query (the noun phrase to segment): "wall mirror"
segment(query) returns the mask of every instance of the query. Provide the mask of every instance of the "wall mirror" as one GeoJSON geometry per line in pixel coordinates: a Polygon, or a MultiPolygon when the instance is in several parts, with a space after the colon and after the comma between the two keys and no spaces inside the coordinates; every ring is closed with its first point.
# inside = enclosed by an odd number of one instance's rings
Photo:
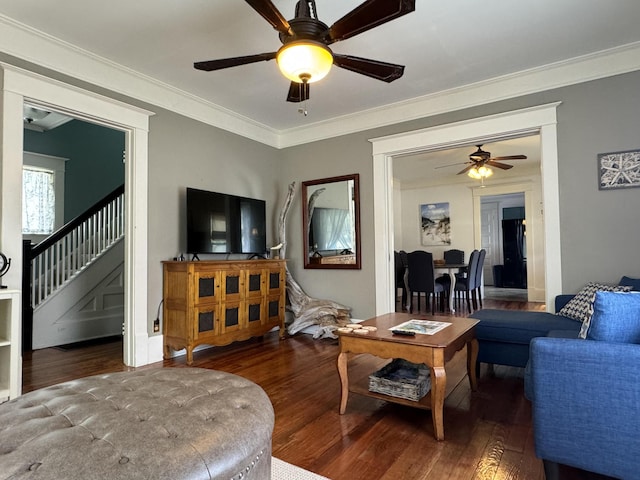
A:
{"type": "Polygon", "coordinates": [[[352,174],[343,176],[320,179],[302,182],[303,218],[304,267],[315,269],[361,269],[360,235],[359,174],[352,174]]]}

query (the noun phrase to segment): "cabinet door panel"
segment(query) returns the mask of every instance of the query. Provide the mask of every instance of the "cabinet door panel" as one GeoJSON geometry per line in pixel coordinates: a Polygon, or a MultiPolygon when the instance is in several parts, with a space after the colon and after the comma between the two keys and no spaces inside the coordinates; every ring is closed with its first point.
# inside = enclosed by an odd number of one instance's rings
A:
{"type": "Polygon", "coordinates": [[[228,271],[222,271],[221,274],[222,278],[221,279],[222,301],[226,303],[233,302],[237,302],[241,300],[243,296],[245,279],[243,273],[239,270],[232,270],[228,271]]]}
{"type": "Polygon", "coordinates": [[[246,313],[247,323],[249,327],[258,326],[262,325],[266,323],[265,306],[265,302],[263,298],[257,298],[255,299],[249,299],[245,301],[246,309],[246,313]]]}
{"type": "Polygon", "coordinates": [[[197,340],[202,340],[209,337],[213,337],[219,334],[219,312],[220,308],[217,304],[212,306],[202,306],[194,310],[194,320],[193,325],[195,330],[194,333],[194,338],[197,340]]]}
{"type": "Polygon", "coordinates": [[[227,302],[221,309],[220,333],[224,334],[225,333],[234,332],[239,330],[244,327],[245,322],[243,316],[244,302],[227,302]]]}
{"type": "Polygon", "coordinates": [[[250,268],[246,270],[245,288],[244,297],[247,298],[259,298],[264,296],[266,287],[266,271],[261,268],[250,268]]]}
{"type": "Polygon", "coordinates": [[[219,272],[201,271],[195,271],[193,275],[193,282],[194,280],[193,290],[195,293],[195,304],[198,305],[205,303],[211,304],[213,302],[218,303],[221,301],[220,296],[220,276],[219,272]]]}
{"type": "Polygon", "coordinates": [[[270,269],[268,272],[268,279],[267,292],[269,295],[278,293],[285,288],[285,270],[279,268],[277,269],[270,269]]]}
{"type": "Polygon", "coordinates": [[[284,317],[284,305],[283,296],[279,294],[273,294],[268,297],[266,308],[266,315],[269,323],[280,324],[280,319],[284,317]]]}

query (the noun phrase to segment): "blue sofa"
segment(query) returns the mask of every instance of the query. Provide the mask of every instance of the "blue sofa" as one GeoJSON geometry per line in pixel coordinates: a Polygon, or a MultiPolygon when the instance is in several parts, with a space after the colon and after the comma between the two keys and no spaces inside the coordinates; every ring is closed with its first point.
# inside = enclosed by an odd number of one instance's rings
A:
{"type": "MultiPolygon", "coordinates": [[[[532,339],[538,337],[552,336],[568,338],[577,338],[581,328],[582,323],[571,318],[547,312],[488,309],[483,309],[473,313],[469,317],[480,320],[475,329],[479,345],[478,364],[483,363],[504,365],[525,368],[529,359],[529,346],[532,339]]],[[[629,287],[634,291],[640,291],[640,279],[623,276],[617,285],[629,287]]],[[[575,295],[567,294],[555,297],[555,312],[559,312],[575,295]]]]}
{"type": "Polygon", "coordinates": [[[639,479],[640,473],[640,293],[597,293],[594,305],[594,313],[586,339],[542,337],[532,339],[530,347],[530,360],[525,376],[525,392],[532,403],[533,425],[536,455],[544,461],[546,480],[560,480],[561,464],[620,479],[639,479]],[[614,298],[619,304],[624,301],[632,304],[632,308],[622,309],[608,298],[614,298]]]}
{"type": "MultiPolygon", "coordinates": [[[[470,317],[480,320],[475,329],[479,344],[478,363],[484,363],[504,365],[525,368],[529,359],[529,346],[532,339],[536,337],[543,337],[552,331],[558,331],[567,332],[563,335],[577,338],[582,324],[574,319],[546,312],[534,311],[523,311],[488,309],[482,309],[473,313],[470,317]]],[[[559,295],[555,300],[555,312],[559,311],[574,295],[559,295]]]]}

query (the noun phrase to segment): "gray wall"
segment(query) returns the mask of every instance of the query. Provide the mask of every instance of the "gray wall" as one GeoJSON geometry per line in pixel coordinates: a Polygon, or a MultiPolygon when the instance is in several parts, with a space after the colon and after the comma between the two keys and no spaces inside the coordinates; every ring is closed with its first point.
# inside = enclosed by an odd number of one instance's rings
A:
{"type": "Polygon", "coordinates": [[[297,198],[289,231],[291,236],[288,253],[292,273],[311,296],[334,299],[353,307],[353,317],[364,318],[374,314],[373,292],[375,285],[372,254],[374,247],[371,143],[367,139],[558,101],[562,102],[558,109],[559,182],[562,255],[563,292],[576,292],[588,281],[617,282],[622,275],[640,277],[640,256],[637,252],[640,235],[640,189],[599,191],[597,179],[597,153],[640,148],[640,97],[636,88],[640,81],[640,71],[478,107],[286,149],[283,153],[282,175],[289,183],[349,173],[360,173],[362,218],[362,271],[303,270],[302,264],[300,204],[297,198]]]}
{"type": "MultiPolygon", "coordinates": [[[[157,114],[150,118],[149,144],[149,210],[148,269],[149,315],[155,317],[162,295],[162,260],[168,260],[186,251],[186,202],[185,193],[186,187],[233,194],[265,200],[267,213],[267,247],[275,245],[277,215],[287,192],[287,185],[280,180],[279,169],[279,152],[275,149],[170,112],[154,109],[157,114]]],[[[208,257],[201,255],[202,261],[208,257]]]]}

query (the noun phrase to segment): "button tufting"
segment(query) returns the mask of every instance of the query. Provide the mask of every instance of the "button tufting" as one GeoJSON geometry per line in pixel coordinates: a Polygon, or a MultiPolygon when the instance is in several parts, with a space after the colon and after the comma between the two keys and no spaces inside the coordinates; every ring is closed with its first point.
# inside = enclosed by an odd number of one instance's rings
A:
{"type": "MultiPolygon", "coordinates": [[[[255,385],[249,390],[242,382],[228,381],[228,374],[213,375],[209,372],[189,376],[189,381],[185,383],[176,380],[167,373],[173,373],[168,369],[152,378],[165,384],[161,393],[156,390],[161,386],[154,383],[148,385],[147,375],[137,374],[129,385],[109,380],[115,387],[105,390],[95,378],[87,382],[89,390],[78,391],[83,382],[75,382],[71,391],[58,389],[54,397],[59,399],[53,414],[49,411],[48,415],[65,418],[64,409],[75,408],[71,418],[78,418],[77,422],[86,431],[83,444],[78,443],[78,449],[85,449],[84,455],[77,455],[79,461],[90,462],[92,455],[101,453],[101,449],[91,443],[114,441],[114,446],[121,454],[117,461],[123,468],[123,473],[134,467],[139,468],[137,461],[129,467],[130,457],[123,455],[124,450],[138,458],[138,449],[148,449],[148,445],[132,446],[126,439],[128,430],[148,429],[159,433],[161,427],[170,443],[187,440],[177,428],[189,425],[183,421],[174,423],[174,416],[166,414],[179,408],[189,416],[189,422],[205,422],[217,424],[197,429],[199,436],[201,429],[203,442],[211,437],[218,439],[220,429],[224,429],[231,416],[233,421],[242,420],[248,427],[238,431],[247,433],[247,454],[257,447],[259,454],[238,459],[231,480],[249,480],[258,468],[263,469],[262,455],[270,454],[270,450],[259,450],[260,443],[248,443],[260,441],[261,436],[251,434],[253,428],[273,426],[273,419],[254,419],[255,415],[247,415],[237,409],[250,410],[261,408],[270,414],[268,402],[260,396],[254,398],[255,385]],[[113,434],[105,425],[106,420],[118,422],[113,434]],[[105,403],[94,411],[90,402],[105,403]],[[135,426],[134,419],[147,424],[135,426]],[[101,430],[93,431],[93,425],[98,425],[101,430]],[[122,422],[121,415],[130,420],[122,422]]],[[[43,464],[40,474],[51,467],[48,461],[40,463],[32,455],[17,465],[10,478],[31,475],[43,464]]],[[[44,402],[26,407],[43,410],[33,412],[39,416],[45,415],[49,399],[45,397],[44,402]]],[[[67,418],[56,425],[58,430],[74,427],[67,418]]],[[[171,461],[182,462],[182,455],[176,455],[171,461]]],[[[4,448],[0,447],[0,456],[8,452],[5,443],[4,448]]],[[[212,469],[218,461],[215,457],[211,462],[212,469]]],[[[28,453],[29,445],[20,447],[28,453]]],[[[180,370],[173,375],[186,373],[180,370]]],[[[24,403],[15,408],[25,408],[24,403]]],[[[110,468],[114,468],[112,456],[110,468]]],[[[3,439],[0,431],[0,445],[3,439]]],[[[226,457],[220,461],[228,462],[226,457]]],[[[126,372],[128,377],[134,375],[126,372]]]]}

